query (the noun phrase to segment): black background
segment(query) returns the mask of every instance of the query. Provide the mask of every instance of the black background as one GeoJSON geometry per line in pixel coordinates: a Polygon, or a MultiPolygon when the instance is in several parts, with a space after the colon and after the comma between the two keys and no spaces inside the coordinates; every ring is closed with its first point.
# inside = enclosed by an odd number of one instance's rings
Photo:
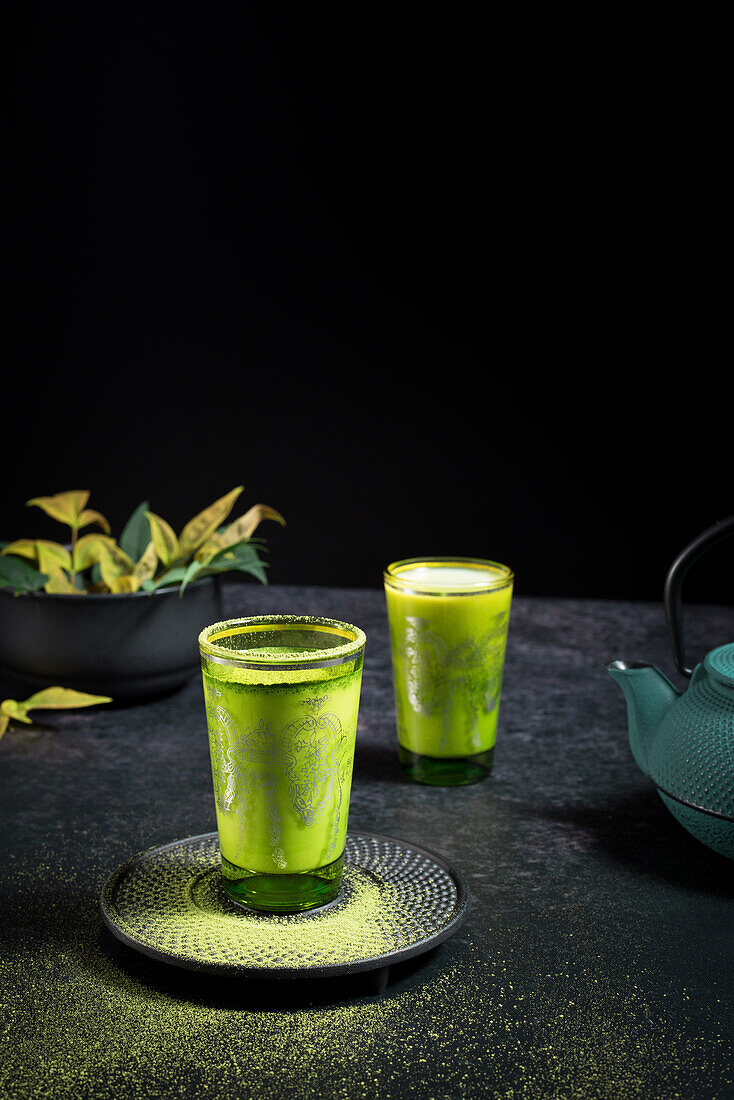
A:
{"type": "MultiPolygon", "coordinates": [[[[3,539],[61,533],[26,498],[83,487],[116,532],[142,498],[177,528],[215,498],[244,483],[243,506],[266,501],[286,515],[287,528],[266,524],[273,583],[379,587],[385,562],[412,555],[454,553],[494,558],[514,566],[521,594],[659,600],[667,567],[685,543],[730,511],[730,368],[725,154],[715,72],[693,30],[519,16],[516,24],[475,7],[438,10],[313,4],[16,4],[5,8],[6,307],[3,539]]],[[[690,575],[691,598],[729,601],[732,548],[724,544],[690,575]]]]}

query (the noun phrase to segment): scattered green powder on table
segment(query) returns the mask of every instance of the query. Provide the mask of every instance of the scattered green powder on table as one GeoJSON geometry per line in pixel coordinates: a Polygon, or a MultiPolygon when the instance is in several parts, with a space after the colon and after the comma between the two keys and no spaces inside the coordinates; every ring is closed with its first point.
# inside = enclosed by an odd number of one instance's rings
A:
{"type": "Polygon", "coordinates": [[[662,993],[662,977],[642,970],[623,981],[608,972],[595,946],[593,930],[574,925],[570,911],[566,958],[548,952],[540,913],[521,918],[509,939],[505,924],[502,952],[474,945],[467,930],[448,942],[437,955],[389,987],[384,996],[290,1008],[278,982],[266,1008],[254,1004],[247,982],[230,983],[228,995],[192,974],[115,958],[103,936],[94,896],[76,886],[71,872],[44,886],[40,865],[6,879],[0,962],[1,1035],[0,1094],[4,1100],[36,1100],[43,1097],[106,1098],[190,1095],[351,1100],[386,1097],[536,1100],[687,1098],[691,1092],[680,1081],[695,1079],[697,1096],[732,1096],[732,1040],[716,1031],[716,1005],[712,1003],[708,1025],[689,1008],[688,990],[673,987],[662,993]],[[529,963],[538,967],[530,986],[529,963]],[[688,1024],[684,1035],[672,1021],[688,1024]]]}

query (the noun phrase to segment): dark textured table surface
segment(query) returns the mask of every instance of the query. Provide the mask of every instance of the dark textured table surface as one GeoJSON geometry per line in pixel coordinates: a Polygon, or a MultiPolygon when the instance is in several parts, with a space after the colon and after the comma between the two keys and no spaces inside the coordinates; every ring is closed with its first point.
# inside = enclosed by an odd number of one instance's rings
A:
{"type": "MultiPolygon", "coordinates": [[[[695,842],[673,819],[628,752],[624,698],[602,668],[607,658],[652,659],[675,679],[661,606],[515,597],[494,772],[485,783],[458,789],[426,788],[403,781],[397,764],[386,618],[380,591],[247,586],[226,589],[229,615],[269,610],[324,614],[360,624],[368,634],[350,819],[353,830],[390,834],[440,852],[466,875],[474,902],[459,932],[427,956],[393,968],[386,991],[380,997],[352,981],[254,983],[205,977],[147,959],[117,942],[104,927],[97,908],[101,886],[115,867],[143,848],[215,829],[202,693],[198,678],[170,697],[130,708],[57,713],[30,727],[13,727],[0,743],[0,824],[2,831],[0,994],[0,1096],[4,1098],[148,1096],[341,1097],[615,1097],[733,1097],[734,863],[695,842]]],[[[723,607],[690,608],[687,635],[692,658],[734,637],[734,611],[723,607]]]]}

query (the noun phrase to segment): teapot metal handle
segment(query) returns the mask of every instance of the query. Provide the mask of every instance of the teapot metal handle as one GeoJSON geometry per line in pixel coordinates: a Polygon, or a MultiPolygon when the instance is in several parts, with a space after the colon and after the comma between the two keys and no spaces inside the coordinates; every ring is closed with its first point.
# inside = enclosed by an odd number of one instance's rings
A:
{"type": "Polygon", "coordinates": [[[664,588],[664,607],[676,666],[681,675],[689,678],[693,671],[685,666],[681,589],[685,576],[692,565],[700,558],[703,553],[734,532],[734,516],[729,516],[717,522],[703,532],[682,550],[671,566],[667,575],[664,588]]]}

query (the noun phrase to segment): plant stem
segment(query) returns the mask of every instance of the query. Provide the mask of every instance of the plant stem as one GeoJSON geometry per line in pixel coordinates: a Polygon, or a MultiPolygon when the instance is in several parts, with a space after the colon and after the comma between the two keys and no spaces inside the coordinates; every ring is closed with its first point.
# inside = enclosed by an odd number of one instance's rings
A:
{"type": "Polygon", "coordinates": [[[73,565],[73,558],[74,550],[78,535],[78,528],[76,528],[72,525],[70,525],[71,533],[71,539],[70,543],[71,551],[71,567],[69,571],[69,579],[71,584],[76,587],[75,573],[73,565]]]}

